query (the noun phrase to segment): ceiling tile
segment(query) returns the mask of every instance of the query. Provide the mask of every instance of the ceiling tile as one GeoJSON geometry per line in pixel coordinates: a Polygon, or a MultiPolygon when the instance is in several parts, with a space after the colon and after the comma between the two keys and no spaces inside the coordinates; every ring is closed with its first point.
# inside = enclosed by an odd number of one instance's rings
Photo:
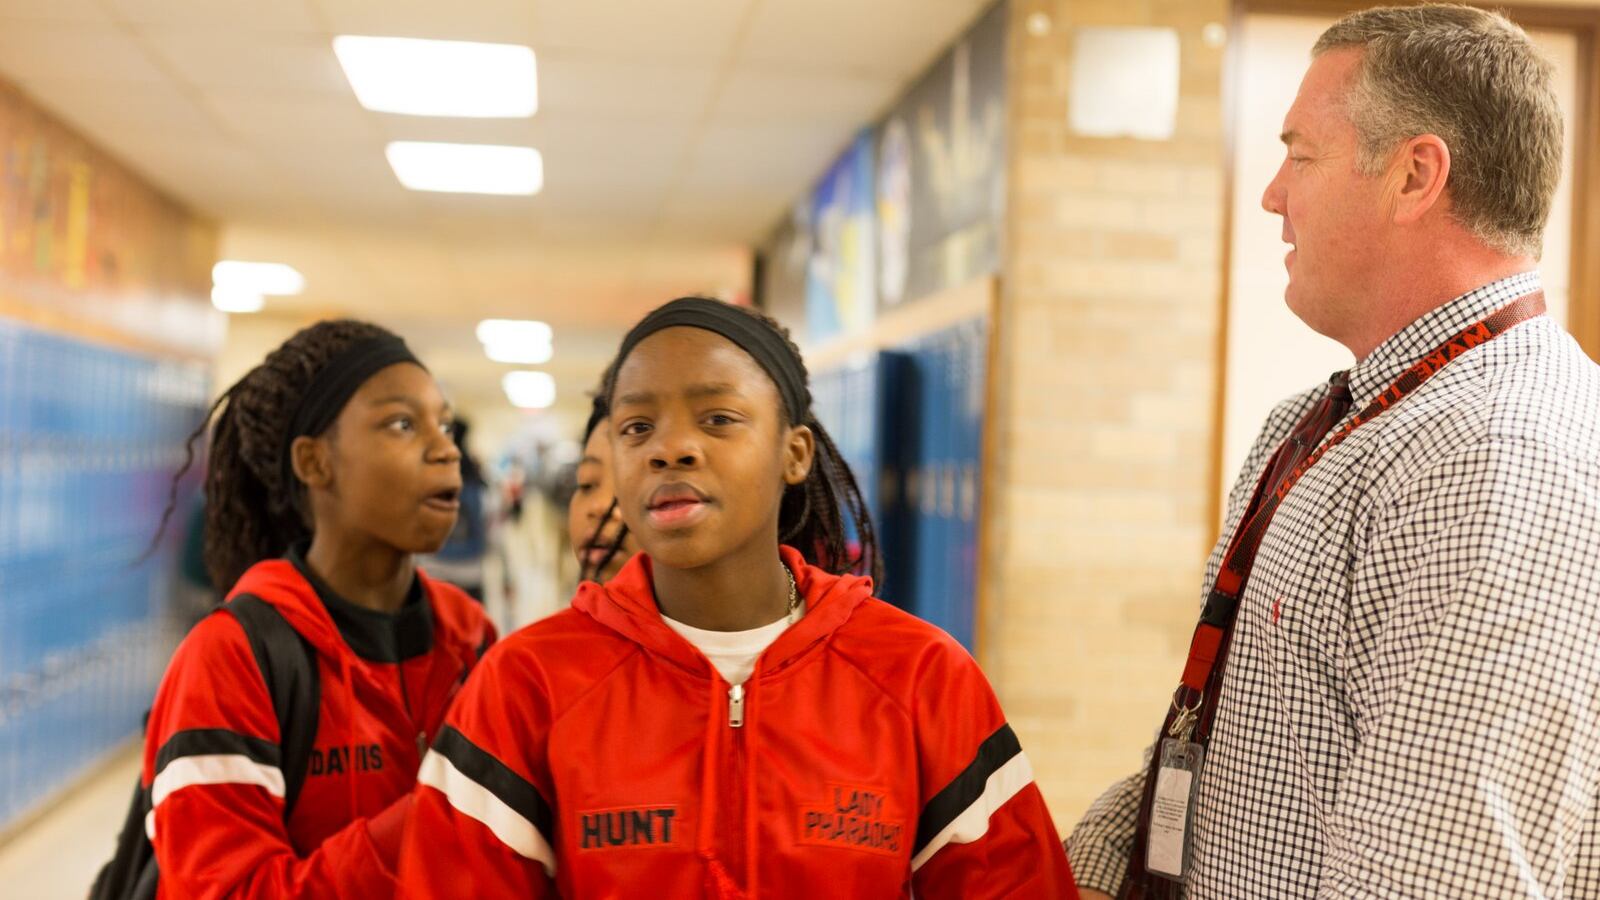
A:
{"type": "Polygon", "coordinates": [[[248,29],[299,31],[319,31],[320,27],[305,0],[103,0],[113,15],[122,22],[137,25],[216,26],[231,30],[248,29]]]}
{"type": "Polygon", "coordinates": [[[908,81],[931,61],[988,4],[988,0],[875,0],[870,4],[851,0],[766,0],[759,8],[749,28],[741,57],[743,61],[800,65],[819,71],[884,74],[908,81]]]}
{"type": "Polygon", "coordinates": [[[176,142],[186,138],[215,140],[222,137],[214,122],[194,101],[167,82],[134,83],[114,88],[102,83],[79,81],[29,81],[20,84],[24,92],[71,124],[94,136],[110,137],[113,148],[118,135],[129,131],[166,133],[176,142]]]}
{"type": "Polygon", "coordinates": [[[534,4],[538,47],[562,51],[583,51],[589,56],[632,61],[685,61],[714,62],[725,57],[734,41],[751,0],[674,0],[670,2],[639,2],[635,0],[586,0],[582,2],[546,2],[534,4]]]}
{"type": "Polygon", "coordinates": [[[781,120],[790,122],[817,121],[832,123],[858,124],[875,118],[899,91],[903,79],[888,76],[808,71],[781,71],[747,65],[734,71],[723,86],[714,109],[718,120],[781,120]]]}
{"type": "Polygon", "coordinates": [[[756,193],[730,193],[714,197],[698,192],[675,195],[664,205],[657,233],[677,237],[691,236],[706,241],[749,242],[759,239],[789,201],[788,195],[780,192],[756,193]]]}
{"type": "Polygon", "coordinates": [[[618,194],[647,194],[665,190],[671,183],[673,174],[681,164],[681,158],[675,154],[663,154],[644,147],[633,153],[618,149],[603,155],[588,155],[561,148],[544,150],[545,187],[540,197],[556,195],[567,198],[576,191],[600,198],[618,194]]]}
{"type": "Polygon", "coordinates": [[[459,277],[452,255],[439,241],[415,232],[376,235],[369,232],[351,234],[343,243],[344,251],[363,264],[388,292],[430,293],[445,299],[459,277]],[[404,265],[395,264],[403,259],[404,265]]]}
{"type": "Polygon", "coordinates": [[[713,121],[704,131],[696,147],[696,152],[730,160],[751,156],[775,156],[792,154],[805,157],[824,156],[815,170],[818,175],[826,164],[860,129],[863,123],[841,123],[821,130],[814,125],[779,122],[733,122],[713,121]]]}
{"type": "Polygon", "coordinates": [[[313,308],[332,303],[346,310],[381,304],[381,294],[373,288],[370,273],[362,263],[347,253],[336,232],[320,229],[228,228],[223,231],[218,254],[225,258],[284,262],[295,267],[306,277],[306,292],[296,297],[269,298],[269,305],[281,308],[313,308]]]}
{"type": "Polygon", "coordinates": [[[182,138],[162,132],[123,131],[119,133],[115,154],[158,186],[188,205],[215,217],[232,213],[225,203],[256,191],[269,195],[282,191],[285,186],[271,175],[247,149],[224,139],[182,138]]]}
{"type": "Polygon", "coordinates": [[[111,24],[104,11],[95,0],[5,0],[0,6],[0,20],[26,20],[59,22],[107,26],[111,24]]]}
{"type": "MultiPolygon", "coordinates": [[[[369,146],[346,144],[330,145],[318,153],[263,152],[262,157],[268,167],[312,191],[339,190],[348,193],[365,193],[403,199],[413,194],[400,185],[384,158],[381,146],[375,142],[369,146]]],[[[274,146],[258,142],[252,146],[260,148],[274,146]]]]}
{"type": "Polygon", "coordinates": [[[329,27],[337,34],[358,34],[528,44],[532,42],[536,33],[533,23],[535,3],[524,0],[455,0],[445,3],[434,0],[316,0],[329,27]]]}
{"type": "Polygon", "coordinates": [[[203,102],[225,129],[243,138],[263,137],[290,140],[305,138],[320,142],[339,141],[378,140],[377,127],[351,94],[218,88],[203,90],[203,102]]]}
{"type": "Polygon", "coordinates": [[[534,143],[545,157],[546,193],[569,193],[576,190],[599,197],[620,194],[657,196],[670,185],[688,158],[692,131],[686,123],[628,123],[616,121],[574,120],[563,126],[545,127],[534,143]]]}
{"type": "Polygon", "coordinates": [[[8,22],[0,31],[0,71],[15,81],[46,80],[75,80],[114,84],[118,86],[167,81],[167,75],[154,64],[142,48],[123,32],[107,27],[31,22],[8,22]]]}
{"type": "Polygon", "coordinates": [[[446,223],[458,220],[474,223],[484,229],[512,229],[513,233],[536,222],[541,211],[538,196],[505,196],[414,191],[406,193],[423,221],[446,223]]]}
{"type": "Polygon", "coordinates": [[[665,201],[666,189],[658,183],[625,191],[597,192],[580,188],[566,189],[549,188],[537,198],[540,214],[549,227],[558,228],[561,224],[578,221],[620,226],[629,223],[649,224],[654,221],[665,201]]]}
{"type": "Polygon", "coordinates": [[[828,126],[770,122],[757,124],[743,123],[717,123],[706,129],[692,157],[681,186],[692,189],[711,189],[763,185],[785,189],[792,197],[807,191],[859,131],[857,123],[838,123],[828,126]]]}
{"type": "Polygon", "coordinates": [[[622,284],[630,279],[636,253],[624,242],[563,242],[552,240],[520,239],[511,235],[502,236],[474,244],[457,243],[450,249],[457,267],[469,281],[488,283],[521,280],[536,283],[570,285],[592,277],[597,284],[622,284]]]}
{"type": "Polygon", "coordinates": [[[698,121],[708,107],[716,71],[709,65],[673,65],[615,62],[549,53],[540,58],[540,116],[577,115],[588,117],[625,117],[632,121],[674,120],[679,121],[698,121]]]}
{"type": "Polygon", "coordinates": [[[557,169],[567,174],[576,169],[625,166],[665,174],[669,168],[680,164],[688,150],[694,126],[682,120],[636,121],[613,118],[596,119],[567,114],[514,120],[449,119],[376,115],[372,117],[387,140],[412,140],[535,146],[545,158],[547,175],[557,169]]]}
{"type": "Polygon", "coordinates": [[[296,192],[288,190],[268,176],[252,182],[230,182],[189,191],[190,197],[181,198],[186,205],[216,222],[251,221],[274,224],[280,227],[298,228],[315,218],[314,208],[308,198],[296,192]]]}
{"type": "Polygon", "coordinates": [[[427,117],[374,113],[368,114],[376,130],[388,140],[431,141],[458,143],[493,144],[520,146],[540,146],[536,140],[536,118],[491,119],[427,117]]]}
{"type": "Polygon", "coordinates": [[[284,90],[350,94],[351,90],[332,52],[331,41],[319,35],[266,32],[199,30],[184,28],[152,28],[142,31],[145,40],[178,73],[196,87],[210,89],[284,90]]]}
{"type": "Polygon", "coordinates": [[[710,273],[722,279],[734,279],[747,278],[752,256],[748,248],[732,244],[722,245],[673,241],[659,241],[652,244],[647,252],[642,255],[639,276],[643,281],[660,280],[665,281],[701,278],[710,273]]]}
{"type": "Polygon", "coordinates": [[[695,123],[683,120],[639,121],[619,121],[615,119],[596,119],[575,115],[553,119],[535,119],[535,141],[541,146],[594,155],[677,154],[686,151],[696,130],[695,123]]]}
{"type": "Polygon", "coordinates": [[[539,236],[567,240],[619,241],[641,243],[655,231],[654,217],[633,217],[622,219],[612,216],[593,215],[589,216],[551,215],[541,224],[539,236]]]}

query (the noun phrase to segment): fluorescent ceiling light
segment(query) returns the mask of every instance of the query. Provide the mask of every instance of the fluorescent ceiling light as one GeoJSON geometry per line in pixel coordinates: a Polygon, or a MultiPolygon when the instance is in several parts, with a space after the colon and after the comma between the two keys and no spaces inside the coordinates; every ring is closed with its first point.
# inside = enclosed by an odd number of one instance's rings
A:
{"type": "Polygon", "coordinates": [[[390,143],[386,150],[388,160],[402,185],[412,190],[507,195],[531,195],[539,192],[543,185],[542,158],[537,150],[528,147],[399,141],[390,143]]]}
{"type": "Polygon", "coordinates": [[[216,263],[213,268],[213,284],[219,287],[265,295],[292,295],[302,293],[305,287],[305,279],[297,270],[287,264],[231,260],[224,260],[216,263]]]}
{"type": "Polygon", "coordinates": [[[372,111],[413,115],[490,118],[531,117],[538,108],[535,52],[521,45],[344,35],[334,38],[334,51],[361,105],[372,111]]]}
{"type": "Polygon", "coordinates": [[[485,344],[530,343],[550,343],[553,336],[553,330],[547,323],[533,320],[488,319],[480,321],[476,328],[475,333],[479,341],[485,344]]]}
{"type": "Polygon", "coordinates": [[[487,357],[494,362],[527,365],[539,365],[549,362],[553,357],[553,347],[550,343],[536,344],[504,344],[493,343],[484,345],[487,357]]]}
{"type": "Polygon", "coordinates": [[[502,386],[510,402],[515,406],[526,409],[542,409],[550,407],[555,401],[556,389],[553,377],[546,372],[526,371],[508,372],[503,378],[502,386]]]}
{"type": "Polygon", "coordinates": [[[241,288],[217,285],[212,288],[211,300],[215,308],[226,313],[258,313],[264,306],[264,298],[260,293],[241,288]]]}
{"type": "Polygon", "coordinates": [[[490,319],[481,321],[476,328],[476,336],[484,346],[487,356],[495,362],[531,365],[547,363],[553,356],[553,332],[549,325],[543,322],[531,320],[490,319]]]}

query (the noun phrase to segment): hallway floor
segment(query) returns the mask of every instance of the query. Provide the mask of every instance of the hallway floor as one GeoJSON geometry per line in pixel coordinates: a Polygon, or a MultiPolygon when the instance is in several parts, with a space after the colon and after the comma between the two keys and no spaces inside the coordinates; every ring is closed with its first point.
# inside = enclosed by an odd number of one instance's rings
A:
{"type": "Polygon", "coordinates": [[[106,761],[83,782],[60,798],[53,807],[21,828],[0,846],[0,895],[17,900],[83,900],[98,869],[110,858],[131,794],[139,764],[138,746],[131,743],[106,761]]]}

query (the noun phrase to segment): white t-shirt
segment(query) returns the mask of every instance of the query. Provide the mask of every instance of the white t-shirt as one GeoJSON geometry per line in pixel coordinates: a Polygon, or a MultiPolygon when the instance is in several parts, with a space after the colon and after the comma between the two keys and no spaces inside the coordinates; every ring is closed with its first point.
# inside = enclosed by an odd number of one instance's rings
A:
{"type": "Polygon", "coordinates": [[[663,616],[665,623],[705,655],[729,685],[740,685],[747,681],[753,673],[757,659],[790,625],[788,615],[768,625],[745,631],[729,632],[702,630],[663,616]]]}

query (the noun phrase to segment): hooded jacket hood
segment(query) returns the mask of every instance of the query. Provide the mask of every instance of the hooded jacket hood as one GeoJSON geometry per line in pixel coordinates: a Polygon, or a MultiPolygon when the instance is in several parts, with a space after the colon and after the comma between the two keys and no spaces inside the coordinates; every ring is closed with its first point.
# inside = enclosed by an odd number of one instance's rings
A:
{"type": "MultiPolygon", "coordinates": [[[[401,661],[372,657],[384,655],[352,627],[348,635],[341,629],[330,606],[353,607],[304,567],[301,554],[292,550],[289,558],[260,562],[247,571],[228,597],[251,593],[274,607],[335,669],[355,658],[379,663],[401,661]]],[[[397,647],[387,650],[403,659],[439,648],[464,663],[472,661],[480,648],[472,647],[463,628],[441,627],[440,617],[451,613],[440,601],[440,591],[452,589],[428,577],[425,572],[418,568],[414,590],[418,592],[417,605],[395,614],[404,618],[397,647]]],[[[354,609],[353,614],[387,615],[354,609]]]]}
{"type": "MultiPolygon", "coordinates": [[[[652,562],[646,553],[636,554],[617,576],[605,584],[582,582],[572,606],[651,653],[703,678],[717,676],[709,661],[686,640],[664,623],[654,595],[652,562]]],[[[805,615],[782,634],[761,656],[754,677],[760,678],[788,667],[843,625],[872,594],[872,579],[853,575],[833,575],[808,564],[797,549],[781,545],[780,558],[796,579],[796,587],[805,601],[805,615]]]]}

